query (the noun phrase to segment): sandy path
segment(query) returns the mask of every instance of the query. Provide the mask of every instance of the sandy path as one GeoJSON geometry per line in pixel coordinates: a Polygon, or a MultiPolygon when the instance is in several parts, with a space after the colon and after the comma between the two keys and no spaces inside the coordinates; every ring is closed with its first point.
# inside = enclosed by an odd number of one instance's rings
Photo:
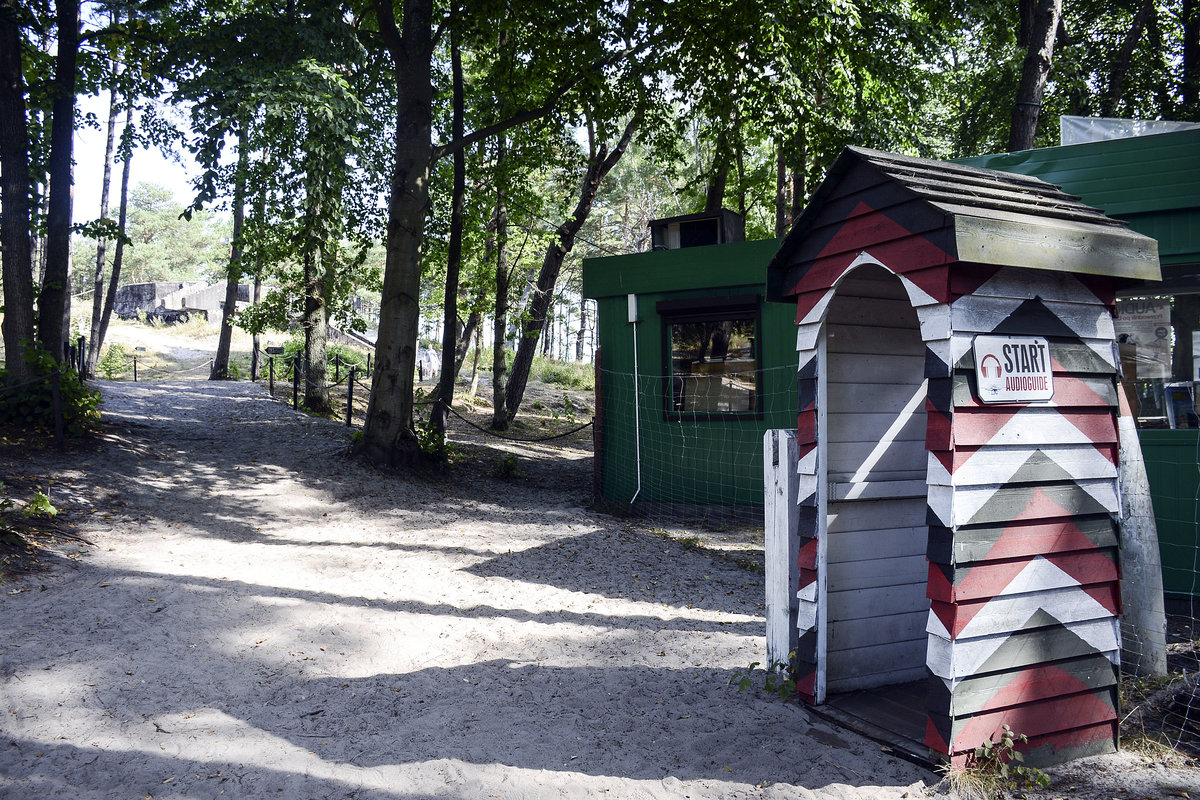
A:
{"type": "Polygon", "coordinates": [[[294,413],[249,383],[99,384],[106,396],[107,442],[30,468],[56,472],[52,497],[96,546],[62,559],[51,571],[2,585],[0,797],[571,798],[899,798],[935,776],[760,692],[739,692],[727,685],[732,674],[764,656],[761,575],[585,509],[590,462],[569,457],[511,482],[492,477],[483,468],[418,479],[383,475],[342,457],[350,433],[343,426],[294,413]]]}

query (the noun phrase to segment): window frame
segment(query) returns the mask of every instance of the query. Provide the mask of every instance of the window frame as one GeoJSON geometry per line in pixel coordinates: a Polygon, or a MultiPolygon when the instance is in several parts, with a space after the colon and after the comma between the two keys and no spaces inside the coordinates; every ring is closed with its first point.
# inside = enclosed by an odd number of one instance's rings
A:
{"type": "Polygon", "coordinates": [[[761,420],[764,416],[763,391],[762,294],[741,294],[737,295],[710,295],[679,300],[664,300],[656,303],[656,311],[661,319],[663,372],[662,391],[664,421],[690,421],[697,422],[761,420]],[[684,411],[674,409],[674,385],[676,377],[672,355],[672,326],[681,323],[696,323],[753,318],[754,332],[754,395],[751,409],[744,411],[684,411]]]}

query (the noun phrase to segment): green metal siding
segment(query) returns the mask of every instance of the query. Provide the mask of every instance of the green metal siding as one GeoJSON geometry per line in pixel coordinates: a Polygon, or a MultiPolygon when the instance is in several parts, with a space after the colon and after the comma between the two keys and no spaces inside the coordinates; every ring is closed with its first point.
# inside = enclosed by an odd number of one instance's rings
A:
{"type": "Polygon", "coordinates": [[[1113,217],[1127,221],[1133,230],[1158,239],[1162,264],[1189,263],[1200,260],[1200,129],[1155,135],[960,159],[957,163],[1036,176],[1080,197],[1084,203],[1100,208],[1113,217]]]}
{"type": "Polygon", "coordinates": [[[765,283],[766,265],[778,249],[780,241],[773,239],[697,247],[583,260],[583,292],[585,297],[598,298],[650,292],[679,292],[696,289],[705,290],[735,285],[760,286],[765,283]]]}
{"type": "Polygon", "coordinates": [[[615,502],[655,502],[759,507],[763,502],[762,439],[766,429],[796,427],[795,305],[763,302],[761,309],[760,337],[763,407],[761,418],[712,420],[667,419],[665,415],[663,325],[655,306],[659,301],[724,296],[765,293],[765,269],[779,242],[768,240],[586,260],[584,267],[584,295],[597,298],[601,367],[600,463],[603,499],[615,502]],[[627,293],[638,294],[637,360],[641,458],[641,488],[638,484],[638,436],[634,422],[634,325],[628,322],[627,293]]]}
{"type": "Polygon", "coordinates": [[[1139,434],[1148,475],[1162,559],[1164,591],[1168,597],[1186,598],[1190,596],[1200,596],[1200,476],[1200,430],[1141,430],[1139,434]]]}

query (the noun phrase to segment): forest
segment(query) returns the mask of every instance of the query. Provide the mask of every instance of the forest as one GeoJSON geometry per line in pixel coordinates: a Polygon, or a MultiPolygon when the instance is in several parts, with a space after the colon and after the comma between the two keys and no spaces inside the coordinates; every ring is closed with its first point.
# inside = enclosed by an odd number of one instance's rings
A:
{"type": "MultiPolygon", "coordinates": [[[[298,324],[305,338],[305,405],[317,411],[328,405],[325,354],[329,325],[363,330],[353,298],[364,291],[379,299],[376,357],[360,454],[371,463],[403,467],[419,459],[418,422],[442,436],[455,376],[473,339],[491,331],[493,428],[503,431],[518,412],[540,340],[582,257],[648,250],[648,219],[728,207],[746,217],[747,238],[782,237],[842,146],[857,145],[927,157],[951,158],[1056,144],[1060,115],[1200,121],[1200,17],[1195,0],[801,0],[522,0],[358,0],[211,0],[110,2],[0,0],[0,119],[5,385],[15,391],[64,368],[73,269],[91,287],[87,363],[97,363],[118,284],[155,278],[122,267],[127,255],[188,237],[194,258],[236,295],[239,282],[254,282],[256,305],[224,323],[258,331],[298,324]],[[199,169],[187,208],[165,216],[153,187],[129,187],[129,164],[144,147],[185,153],[199,169]],[[107,148],[100,216],[84,224],[72,223],[73,133],[83,126],[105,131],[107,148]],[[415,371],[421,315],[441,318],[441,377],[428,412],[415,404],[415,371]],[[85,114],[78,100],[97,97],[107,113],[85,114]]],[[[213,365],[213,378],[227,378],[228,336],[213,365]]]]}

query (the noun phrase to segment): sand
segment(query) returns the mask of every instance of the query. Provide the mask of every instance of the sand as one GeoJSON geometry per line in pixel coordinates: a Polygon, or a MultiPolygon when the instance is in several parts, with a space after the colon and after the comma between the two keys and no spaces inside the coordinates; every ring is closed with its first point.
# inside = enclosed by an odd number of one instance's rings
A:
{"type": "Polygon", "coordinates": [[[589,509],[590,461],[581,447],[548,445],[521,459],[516,478],[500,478],[485,458],[446,472],[410,476],[381,473],[345,456],[352,433],[342,425],[293,412],[250,383],[97,383],[105,398],[105,433],[98,443],[28,458],[25,474],[48,483],[63,520],[92,544],[61,546],[45,570],[1,584],[0,655],[0,796],[8,798],[594,798],[895,798],[920,796],[939,776],[758,689],[739,692],[729,679],[765,657],[762,575],[736,562],[589,509]]]}

